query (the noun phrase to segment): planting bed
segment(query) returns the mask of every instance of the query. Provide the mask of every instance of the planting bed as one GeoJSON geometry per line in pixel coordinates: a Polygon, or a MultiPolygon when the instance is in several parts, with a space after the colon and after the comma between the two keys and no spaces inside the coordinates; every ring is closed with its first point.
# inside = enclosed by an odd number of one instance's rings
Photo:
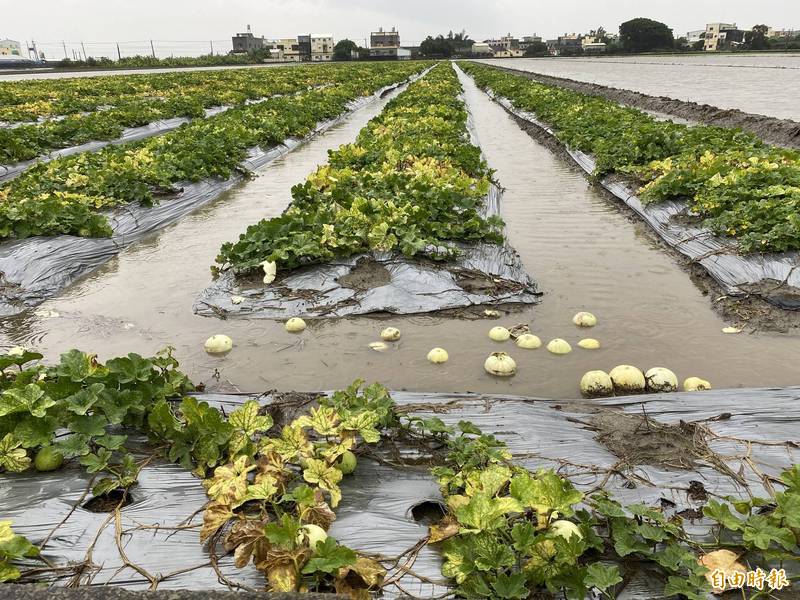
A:
{"type": "Polygon", "coordinates": [[[702,266],[732,296],[758,296],[781,308],[800,309],[800,273],[797,250],[800,246],[800,153],[765,145],[756,138],[736,130],[704,126],[691,127],[658,120],[635,109],[623,107],[603,99],[545,85],[489,67],[471,63],[463,65],[467,72],[512,113],[559,140],[578,165],[643,217],[667,243],[702,266]]]}
{"type": "MultiPolygon", "coordinates": [[[[125,142],[152,136],[176,128],[194,118],[214,115],[230,107],[261,101],[269,97],[292,94],[345,82],[354,75],[353,67],[344,66],[318,67],[312,67],[214,72],[207,78],[192,77],[184,78],[168,75],[139,76],[139,81],[128,82],[128,77],[116,77],[106,86],[116,90],[117,94],[107,93],[99,97],[108,105],[98,106],[91,112],[51,116],[38,123],[16,123],[0,128],[0,182],[9,179],[38,162],[90,150],[96,150],[106,145],[103,141],[125,142]],[[46,156],[51,150],[59,150],[46,156]]],[[[98,97],[75,98],[74,81],[61,81],[48,87],[49,107],[65,106],[61,110],[98,101],[98,97]]],[[[20,101],[18,90],[28,90],[26,83],[0,84],[0,98],[6,96],[20,101]]],[[[77,90],[95,89],[83,83],[77,90]]],[[[14,104],[4,108],[11,111],[14,104]]]]}
{"type": "Polygon", "coordinates": [[[779,563],[791,579],[798,577],[798,545],[793,532],[800,485],[796,454],[799,389],[743,390],[697,394],[677,394],[568,403],[513,396],[390,393],[380,385],[359,385],[329,394],[196,395],[168,351],[147,359],[134,354],[104,362],[74,350],[52,367],[30,366],[40,356],[30,353],[4,357],[0,425],[0,481],[12,483],[15,494],[0,499],[3,517],[2,578],[72,586],[105,584],[137,589],[254,589],[338,591],[353,598],[367,598],[366,590],[431,597],[453,589],[457,596],[523,598],[547,591],[583,598],[593,590],[640,599],[681,594],[703,599],[711,587],[697,558],[723,547],[735,549],[741,563],[768,570],[779,563]],[[31,458],[52,445],[67,461],[60,471],[34,472],[31,458]],[[763,429],[764,412],[783,415],[763,429]]]}
{"type": "Polygon", "coordinates": [[[249,227],[237,242],[223,245],[214,271],[224,275],[199,298],[196,310],[207,315],[279,318],[288,314],[308,316],[338,316],[376,312],[409,313],[458,308],[487,303],[535,303],[535,287],[522,268],[518,255],[504,243],[499,208],[499,193],[478,148],[470,143],[467,111],[459,95],[461,87],[450,65],[440,65],[387,105],[384,111],[362,130],[355,142],[331,153],[329,162],[293,189],[293,202],[280,217],[267,219],[249,227]],[[377,266],[380,276],[361,277],[368,264],[377,266]],[[278,272],[277,282],[262,276],[271,269],[278,272]]]}
{"type": "Polygon", "coordinates": [[[411,76],[421,65],[380,65],[352,75],[345,84],[272,99],[230,110],[211,118],[196,121],[178,130],[146,141],[110,147],[96,153],[67,157],[34,167],[0,189],[0,232],[7,238],[22,238],[0,244],[0,262],[3,275],[3,313],[14,312],[39,302],[116,254],[121,248],[162,227],[218,196],[254,169],[263,165],[330,125],[348,111],[356,109],[411,76]]]}

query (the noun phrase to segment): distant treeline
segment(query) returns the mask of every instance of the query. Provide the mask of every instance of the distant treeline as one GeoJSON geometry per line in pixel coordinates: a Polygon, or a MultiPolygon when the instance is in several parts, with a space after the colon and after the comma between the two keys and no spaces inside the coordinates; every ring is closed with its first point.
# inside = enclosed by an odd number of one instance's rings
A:
{"type": "Polygon", "coordinates": [[[124,69],[128,68],[189,67],[239,65],[258,64],[269,58],[270,54],[268,50],[260,50],[245,54],[224,54],[206,55],[195,57],[180,57],[158,58],[138,55],[114,60],[107,57],[95,58],[90,56],[85,60],[78,60],[64,59],[55,64],[56,68],[72,69],[79,68],[124,69]]]}

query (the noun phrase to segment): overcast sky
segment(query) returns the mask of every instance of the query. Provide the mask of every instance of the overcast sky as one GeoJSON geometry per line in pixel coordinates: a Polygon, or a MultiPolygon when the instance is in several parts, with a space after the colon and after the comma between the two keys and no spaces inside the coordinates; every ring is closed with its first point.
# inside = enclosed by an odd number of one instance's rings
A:
{"type": "Polygon", "coordinates": [[[129,41],[154,39],[162,42],[158,48],[170,47],[176,53],[194,46],[166,43],[193,40],[218,40],[217,50],[229,50],[222,43],[250,23],[254,34],[269,37],[291,37],[303,32],[330,32],[337,39],[347,37],[361,43],[373,28],[397,26],[404,44],[417,43],[427,35],[464,29],[475,39],[483,39],[511,32],[518,36],[537,33],[548,39],[567,32],[584,32],[600,26],[615,32],[620,22],[643,15],[664,22],[674,29],[676,37],[712,21],[734,22],[746,28],[761,22],[777,28],[800,28],[800,0],[788,0],[572,0],[549,2],[529,0],[153,0],[3,0],[4,7],[0,11],[0,36],[23,41],[33,39],[51,48],[60,43],[129,41]]]}

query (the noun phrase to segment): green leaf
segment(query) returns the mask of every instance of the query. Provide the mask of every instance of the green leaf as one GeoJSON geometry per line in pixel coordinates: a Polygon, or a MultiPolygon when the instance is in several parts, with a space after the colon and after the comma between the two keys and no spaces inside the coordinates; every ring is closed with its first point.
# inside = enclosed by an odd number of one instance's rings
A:
{"type": "Polygon", "coordinates": [[[154,372],[154,367],[152,362],[134,353],[129,353],[126,357],[114,358],[106,363],[109,372],[115,375],[120,383],[141,382],[149,381],[154,372]]]}
{"type": "Polygon", "coordinates": [[[79,461],[81,465],[86,467],[88,473],[95,473],[106,470],[112,457],[112,452],[104,448],[100,448],[96,453],[91,453],[81,457],[79,461]]]}
{"type": "Polygon", "coordinates": [[[10,564],[4,560],[0,560],[0,583],[4,582],[13,581],[19,579],[21,575],[21,573],[18,568],[10,564]]]}
{"type": "Polygon", "coordinates": [[[55,369],[58,376],[67,378],[74,382],[82,382],[94,375],[104,371],[96,363],[93,355],[89,355],[74,349],[60,355],[60,362],[55,369]]]}
{"type": "Polygon", "coordinates": [[[105,428],[108,423],[106,419],[103,415],[87,415],[85,416],[75,416],[70,419],[68,423],[69,429],[73,432],[91,437],[100,436],[105,433],[105,428]]]}
{"type": "Polygon", "coordinates": [[[785,525],[792,528],[800,528],[800,488],[798,491],[786,492],[778,492],[775,496],[777,507],[773,514],[774,517],[785,522],[785,525]]]}
{"type": "Polygon", "coordinates": [[[777,543],[787,550],[793,550],[796,546],[795,538],[793,533],[790,529],[778,527],[772,524],[769,518],[763,515],[751,515],[745,523],[742,535],[745,543],[750,544],[761,550],[767,550],[773,541],[777,543]]]}
{"type": "Polygon", "coordinates": [[[674,596],[682,596],[689,600],[707,600],[710,591],[710,586],[704,577],[692,574],[688,576],[669,576],[664,591],[664,596],[668,598],[674,596]]]}
{"type": "Polygon", "coordinates": [[[50,398],[38,385],[30,383],[23,388],[13,388],[3,391],[0,400],[0,416],[4,416],[17,413],[28,413],[35,417],[44,417],[48,408],[55,405],[55,401],[50,398]]]}
{"type": "Polygon", "coordinates": [[[607,565],[597,562],[588,565],[586,575],[584,582],[586,586],[595,588],[603,592],[623,581],[618,568],[616,565],[607,565]]]}
{"type": "Polygon", "coordinates": [[[492,572],[497,571],[503,568],[513,566],[516,562],[516,556],[510,547],[502,540],[490,534],[482,534],[476,536],[474,545],[475,555],[474,561],[477,568],[482,571],[492,572]]]}
{"type": "Polygon", "coordinates": [[[521,513],[523,509],[519,502],[512,498],[493,498],[483,493],[478,493],[470,499],[466,505],[459,507],[456,511],[456,515],[460,524],[473,532],[494,530],[507,526],[507,521],[505,515],[512,512],[521,513]]]}
{"type": "Polygon", "coordinates": [[[606,517],[617,518],[623,518],[627,517],[627,514],[621,505],[621,504],[613,500],[598,495],[591,497],[597,513],[606,517]]]}
{"type": "Polygon", "coordinates": [[[94,442],[98,445],[109,450],[119,450],[127,440],[127,435],[118,435],[106,434],[95,439],[94,442]]]}
{"type": "Polygon", "coordinates": [[[74,434],[62,439],[54,444],[54,445],[67,459],[85,455],[90,452],[89,440],[89,436],[81,434],[74,434]]]}
{"type": "Polygon", "coordinates": [[[795,464],[790,468],[781,473],[780,478],[787,486],[790,489],[800,492],[800,464],[795,464]]]}
{"type": "Polygon", "coordinates": [[[634,522],[623,519],[616,518],[612,520],[612,538],[615,550],[619,556],[624,557],[634,553],[648,553],[652,550],[649,545],[635,536],[634,529],[634,522]]]}
{"type": "Polygon", "coordinates": [[[228,421],[234,428],[241,431],[250,438],[257,433],[265,432],[273,426],[273,419],[268,415],[259,415],[260,406],[256,400],[248,400],[239,408],[230,414],[228,421]]]}
{"type": "Polygon", "coordinates": [[[526,579],[524,573],[518,572],[509,575],[505,573],[500,573],[492,584],[492,588],[495,593],[495,597],[505,599],[521,599],[528,598],[530,593],[526,586],[526,579]]]}
{"type": "Polygon", "coordinates": [[[270,523],[265,526],[265,535],[271,544],[285,550],[291,550],[295,548],[296,544],[296,540],[302,524],[287,514],[285,514],[281,517],[280,522],[274,522],[270,523]]]}
{"type": "Polygon", "coordinates": [[[533,546],[537,536],[535,529],[532,523],[528,521],[524,521],[515,523],[511,530],[511,534],[514,544],[514,548],[519,552],[526,554],[529,549],[533,546]]]}
{"type": "Polygon", "coordinates": [[[26,449],[21,448],[21,442],[17,441],[11,433],[7,433],[0,441],[0,467],[10,472],[21,472],[25,470],[30,466],[31,460],[27,455],[26,449]]]}
{"type": "Polygon", "coordinates": [[[572,484],[551,471],[542,471],[534,477],[527,473],[522,473],[513,477],[510,486],[510,495],[518,500],[523,507],[535,509],[538,514],[548,517],[552,512],[557,512],[562,516],[571,516],[574,512],[573,506],[583,499],[583,493],[575,489],[572,484]]]}
{"type": "Polygon", "coordinates": [[[472,423],[468,421],[460,420],[457,425],[458,429],[464,434],[482,435],[482,433],[480,429],[472,423]]]}
{"type": "Polygon", "coordinates": [[[98,395],[104,390],[105,386],[101,383],[95,383],[64,399],[68,410],[78,415],[86,415],[88,411],[92,408],[99,399],[98,395]]]}
{"type": "Polygon", "coordinates": [[[41,417],[27,416],[15,427],[15,434],[22,443],[23,447],[30,448],[41,446],[49,445],[53,438],[55,432],[58,427],[58,421],[55,417],[49,416],[41,417]]]}
{"type": "Polygon", "coordinates": [[[704,516],[717,522],[727,529],[734,531],[742,530],[743,524],[741,520],[731,513],[729,506],[726,504],[722,504],[712,499],[703,507],[703,512],[704,516]]]}
{"type": "Polygon", "coordinates": [[[313,574],[318,572],[330,574],[337,572],[340,568],[350,566],[355,564],[357,559],[356,553],[345,546],[337,544],[336,540],[329,536],[323,541],[317,543],[313,557],[305,565],[302,570],[302,574],[313,574]]]}

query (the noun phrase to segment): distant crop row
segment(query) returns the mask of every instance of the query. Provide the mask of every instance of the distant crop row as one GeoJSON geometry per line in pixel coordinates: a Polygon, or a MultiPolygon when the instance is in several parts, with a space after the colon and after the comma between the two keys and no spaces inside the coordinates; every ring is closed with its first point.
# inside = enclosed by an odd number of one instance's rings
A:
{"type": "Polygon", "coordinates": [[[466,127],[467,111],[458,96],[461,88],[454,71],[449,65],[440,65],[393,100],[359,134],[355,142],[330,153],[329,161],[292,190],[293,201],[283,215],[251,225],[237,242],[224,244],[217,260],[221,268],[232,268],[239,274],[255,271],[265,262],[275,262],[278,270],[328,261],[333,258],[374,250],[395,251],[410,256],[436,251],[434,258],[451,256],[454,251],[453,241],[502,241],[502,221],[497,217],[484,218],[481,211],[490,183],[490,172],[477,147],[471,145],[466,127]]]}
{"type": "Polygon", "coordinates": [[[640,186],[640,196],[645,203],[681,199],[688,200],[690,208],[715,234],[737,238],[742,253],[800,250],[800,152],[767,145],[754,136],[734,129],[706,126],[688,126],[660,120],[633,108],[625,107],[605,99],[539,83],[483,65],[466,63],[461,65],[475,80],[478,85],[510,100],[516,108],[531,112],[554,129],[558,138],[567,146],[593,155],[597,162],[596,175],[601,176],[614,173],[631,178],[640,186]]]}
{"type": "MultiPolygon", "coordinates": [[[[82,98],[77,95],[86,85],[69,79],[62,89],[62,80],[49,80],[47,95],[52,101],[0,107],[0,115],[21,116],[38,109],[52,111],[91,107],[91,112],[80,112],[11,128],[0,128],[0,165],[32,159],[50,151],[93,141],[113,140],[121,136],[125,128],[136,127],[175,117],[195,118],[204,116],[204,110],[212,107],[233,106],[275,95],[294,93],[318,86],[341,83],[349,79],[351,70],[337,66],[311,66],[262,69],[247,69],[211,72],[200,78],[195,74],[177,74],[137,76],[137,84],[127,84],[125,76],[102,78],[101,94],[82,98]]],[[[21,91],[16,95],[24,97],[29,92],[21,91]]]]}
{"type": "Polygon", "coordinates": [[[0,188],[0,238],[64,234],[87,236],[111,235],[110,225],[101,210],[133,202],[152,205],[160,195],[174,192],[177,183],[213,177],[229,178],[252,147],[270,148],[288,138],[305,136],[320,122],[343,114],[350,102],[406,78],[421,68],[420,64],[383,64],[338,67],[343,81],[333,86],[234,108],[214,117],[196,120],[170,133],[144,141],[107,147],[99,152],[69,156],[35,166],[0,188]]]}

